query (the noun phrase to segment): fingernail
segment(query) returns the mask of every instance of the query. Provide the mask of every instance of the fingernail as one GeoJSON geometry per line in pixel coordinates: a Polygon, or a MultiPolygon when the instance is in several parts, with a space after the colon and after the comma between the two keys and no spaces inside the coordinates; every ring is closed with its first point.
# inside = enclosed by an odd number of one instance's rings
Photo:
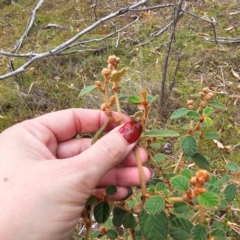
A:
{"type": "Polygon", "coordinates": [[[133,193],[133,191],[131,187],[128,188],[128,193],[126,197],[121,200],[125,200],[128,199],[133,193]]]}
{"type": "Polygon", "coordinates": [[[153,178],[155,174],[153,169],[151,168],[149,168],[151,175],[151,180],[153,178]]]}
{"type": "Polygon", "coordinates": [[[124,137],[129,144],[136,142],[138,138],[139,138],[142,132],[143,128],[141,123],[136,121],[132,121],[125,124],[119,129],[119,133],[124,137]]]}

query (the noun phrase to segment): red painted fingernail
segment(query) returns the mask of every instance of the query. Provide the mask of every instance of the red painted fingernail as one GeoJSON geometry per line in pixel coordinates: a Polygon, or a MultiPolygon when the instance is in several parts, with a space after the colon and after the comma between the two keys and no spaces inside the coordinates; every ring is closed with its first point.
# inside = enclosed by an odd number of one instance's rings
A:
{"type": "Polygon", "coordinates": [[[125,124],[119,129],[119,133],[124,137],[129,144],[134,143],[140,136],[142,132],[143,128],[141,123],[136,121],[132,121],[125,124]]]}

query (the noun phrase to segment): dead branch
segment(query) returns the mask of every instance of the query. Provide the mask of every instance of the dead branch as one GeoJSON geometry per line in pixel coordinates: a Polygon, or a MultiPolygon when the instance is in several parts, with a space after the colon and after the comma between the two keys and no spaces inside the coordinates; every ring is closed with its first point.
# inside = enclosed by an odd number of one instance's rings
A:
{"type": "Polygon", "coordinates": [[[80,32],[70,39],[51,50],[50,51],[39,54],[36,55],[32,57],[26,62],[21,66],[15,70],[9,73],[0,76],[0,80],[2,80],[23,72],[26,71],[27,67],[31,65],[34,62],[41,59],[54,55],[56,55],[63,51],[67,49],[67,47],[78,39],[85,34],[98,26],[103,23],[115,17],[126,13],[133,9],[134,9],[148,2],[148,0],[143,0],[134,4],[116,11],[98,20],[80,32]]]}
{"type": "Polygon", "coordinates": [[[32,12],[30,20],[28,25],[25,30],[23,34],[15,45],[11,51],[15,51],[17,52],[20,48],[23,42],[23,39],[26,37],[33,25],[35,20],[37,10],[39,9],[44,1],[45,0],[39,0],[39,1],[36,6],[32,12]]]}
{"type": "Polygon", "coordinates": [[[184,0],[179,0],[175,8],[172,30],[170,34],[168,43],[166,49],[166,54],[164,63],[163,68],[161,85],[160,94],[160,112],[164,111],[163,110],[164,103],[165,99],[165,89],[167,72],[168,66],[168,62],[170,54],[172,44],[174,37],[175,39],[175,34],[177,23],[179,19],[182,5],[184,0]]]}

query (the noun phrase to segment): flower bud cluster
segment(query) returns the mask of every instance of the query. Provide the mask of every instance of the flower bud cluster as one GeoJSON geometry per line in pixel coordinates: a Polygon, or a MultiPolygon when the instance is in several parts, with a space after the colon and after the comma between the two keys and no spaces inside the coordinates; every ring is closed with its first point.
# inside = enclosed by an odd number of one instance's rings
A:
{"type": "Polygon", "coordinates": [[[193,100],[189,100],[187,101],[188,107],[189,110],[193,110],[194,108],[194,101],[193,100]]]}
{"type": "Polygon", "coordinates": [[[114,55],[112,55],[108,57],[108,69],[112,70],[112,71],[116,69],[117,69],[118,66],[120,62],[120,58],[119,58],[114,55]]]}
{"type": "Polygon", "coordinates": [[[209,174],[206,170],[201,170],[196,173],[196,176],[193,176],[190,180],[190,184],[191,182],[192,187],[188,189],[188,191],[186,193],[185,200],[191,201],[192,199],[197,197],[199,195],[207,191],[205,187],[204,188],[205,183],[209,180],[210,175],[209,174]]]}
{"type": "Polygon", "coordinates": [[[211,100],[213,96],[213,93],[211,92],[209,92],[209,88],[207,87],[206,87],[201,90],[203,91],[199,93],[201,100],[204,100],[202,101],[207,102],[211,100]]]}

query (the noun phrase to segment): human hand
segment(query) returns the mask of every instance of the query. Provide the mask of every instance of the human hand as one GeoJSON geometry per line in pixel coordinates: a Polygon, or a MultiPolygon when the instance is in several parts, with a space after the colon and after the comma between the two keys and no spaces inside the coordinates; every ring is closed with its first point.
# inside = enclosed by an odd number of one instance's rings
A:
{"type": "MultiPolygon", "coordinates": [[[[129,144],[119,132],[120,127],[111,122],[107,130],[111,131],[91,146],[91,139],[83,138],[77,139],[73,137],[78,133],[96,132],[107,119],[104,113],[98,110],[76,109],[70,109],[48,114],[32,120],[25,121],[6,130],[0,135],[0,235],[3,240],[26,239],[54,240],[69,239],[79,218],[88,197],[110,184],[117,184],[118,192],[112,197],[116,200],[124,198],[128,193],[129,187],[140,183],[134,155],[132,151],[136,143],[129,144]]],[[[143,163],[147,161],[147,154],[144,149],[140,149],[140,155],[143,163]]],[[[147,182],[151,176],[151,171],[144,167],[144,172],[147,182]]],[[[127,116],[123,116],[124,122],[131,121],[127,116]]]]}

